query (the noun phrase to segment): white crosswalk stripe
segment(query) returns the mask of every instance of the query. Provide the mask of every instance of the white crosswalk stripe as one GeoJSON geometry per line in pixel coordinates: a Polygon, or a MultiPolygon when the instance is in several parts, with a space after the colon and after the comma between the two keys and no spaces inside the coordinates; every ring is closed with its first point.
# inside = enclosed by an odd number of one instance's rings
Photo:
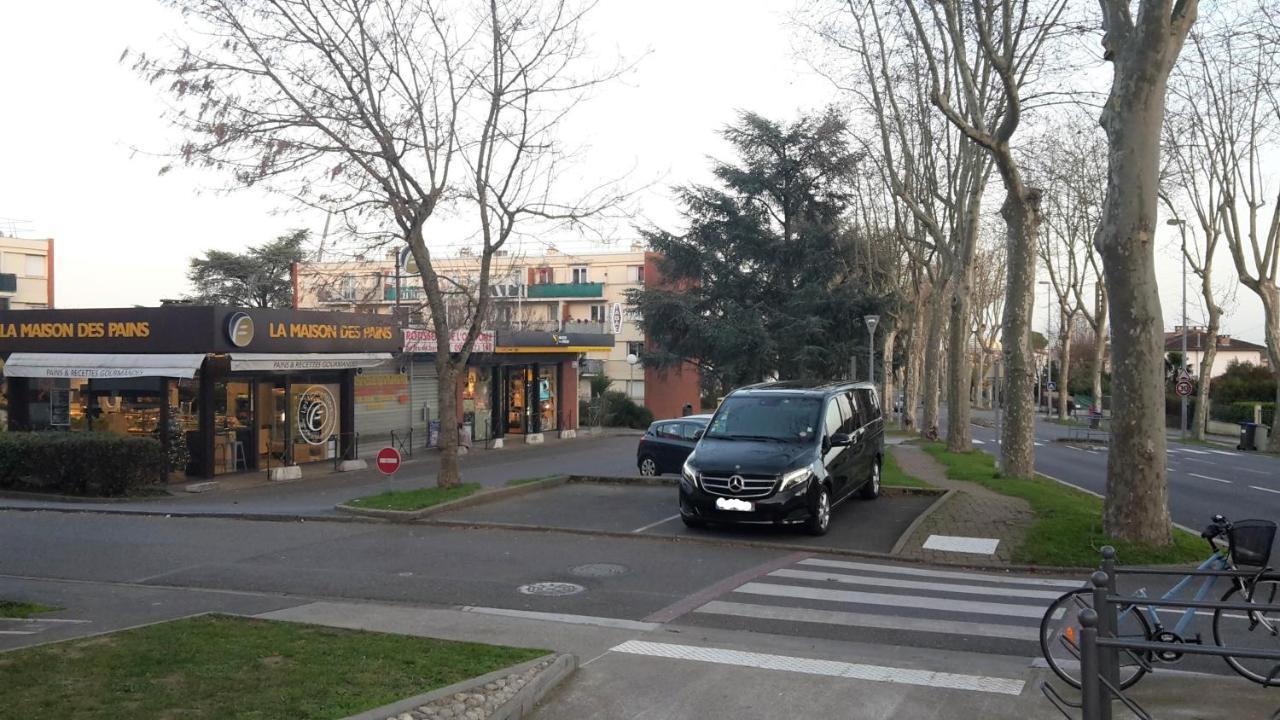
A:
{"type": "Polygon", "coordinates": [[[834,632],[854,637],[863,631],[913,634],[915,644],[926,646],[954,644],[963,647],[977,640],[1002,640],[1007,652],[1036,656],[1040,621],[1047,607],[1061,594],[1082,586],[1081,580],[937,569],[925,566],[811,557],[752,579],[695,609],[688,617],[690,622],[744,624],[777,633],[777,622],[793,623],[794,632],[823,638],[834,632]]]}

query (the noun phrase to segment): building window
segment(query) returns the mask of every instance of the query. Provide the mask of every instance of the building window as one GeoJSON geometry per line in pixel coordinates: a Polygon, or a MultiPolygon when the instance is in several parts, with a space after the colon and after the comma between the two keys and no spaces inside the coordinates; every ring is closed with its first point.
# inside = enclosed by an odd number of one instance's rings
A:
{"type": "Polygon", "coordinates": [[[357,283],[355,277],[351,275],[345,275],[340,278],[339,292],[340,298],[344,300],[355,300],[357,283]]]}
{"type": "Polygon", "coordinates": [[[550,284],[554,282],[554,276],[553,269],[548,267],[537,268],[535,275],[535,284],[550,284]]]}
{"type": "Polygon", "coordinates": [[[641,355],[644,343],[636,341],[627,342],[627,351],[628,355],[635,355],[638,357],[641,355]]]}
{"type": "Polygon", "coordinates": [[[10,299],[6,297],[0,297],[0,310],[6,310],[10,309],[10,299]]]}
{"type": "Polygon", "coordinates": [[[605,305],[592,305],[590,309],[591,322],[604,323],[607,315],[605,305]]]}
{"type": "Polygon", "coordinates": [[[587,275],[587,266],[578,266],[572,268],[572,284],[585,284],[588,282],[587,275]]]}
{"type": "Polygon", "coordinates": [[[24,275],[31,277],[46,277],[46,260],[45,256],[37,255],[24,255],[24,275]]]}
{"type": "Polygon", "coordinates": [[[627,267],[627,279],[629,283],[638,284],[644,284],[644,265],[635,265],[627,267]]]}

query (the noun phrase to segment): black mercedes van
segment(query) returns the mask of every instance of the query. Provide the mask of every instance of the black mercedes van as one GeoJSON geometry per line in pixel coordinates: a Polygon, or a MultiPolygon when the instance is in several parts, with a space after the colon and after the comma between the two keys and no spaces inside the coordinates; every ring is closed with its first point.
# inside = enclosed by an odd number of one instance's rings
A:
{"type": "Polygon", "coordinates": [[[683,466],[679,488],[680,515],[686,526],[701,527],[709,523],[801,524],[814,535],[827,533],[833,507],[855,494],[865,499],[875,499],[880,493],[880,473],[884,450],[884,420],[874,384],[845,382],[819,384],[790,381],[752,385],[734,391],[723,400],[683,466]]]}

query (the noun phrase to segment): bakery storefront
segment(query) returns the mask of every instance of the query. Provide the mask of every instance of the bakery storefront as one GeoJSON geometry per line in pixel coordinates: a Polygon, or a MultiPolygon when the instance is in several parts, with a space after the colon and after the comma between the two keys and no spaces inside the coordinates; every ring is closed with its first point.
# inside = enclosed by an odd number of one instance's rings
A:
{"type": "Polygon", "coordinates": [[[349,457],[355,452],[355,379],[362,370],[385,364],[401,346],[401,334],[388,317],[362,314],[176,305],[155,308],[0,311],[0,356],[4,361],[4,397],[8,431],[98,431],[157,437],[166,448],[167,457],[185,460],[169,470],[197,478],[349,457]]]}

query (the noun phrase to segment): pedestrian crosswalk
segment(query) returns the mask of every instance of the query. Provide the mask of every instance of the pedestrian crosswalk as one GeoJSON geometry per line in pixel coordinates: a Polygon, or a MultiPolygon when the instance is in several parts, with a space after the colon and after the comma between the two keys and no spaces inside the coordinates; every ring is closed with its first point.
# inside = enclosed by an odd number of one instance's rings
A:
{"type": "Polygon", "coordinates": [[[998,653],[1036,655],[1039,623],[1046,609],[1062,593],[1080,587],[1081,581],[956,570],[819,557],[810,557],[751,579],[695,609],[683,620],[694,624],[729,625],[775,633],[856,639],[891,633],[898,644],[932,647],[952,646],[998,653]],[[788,624],[782,632],[778,623],[788,624]]]}

